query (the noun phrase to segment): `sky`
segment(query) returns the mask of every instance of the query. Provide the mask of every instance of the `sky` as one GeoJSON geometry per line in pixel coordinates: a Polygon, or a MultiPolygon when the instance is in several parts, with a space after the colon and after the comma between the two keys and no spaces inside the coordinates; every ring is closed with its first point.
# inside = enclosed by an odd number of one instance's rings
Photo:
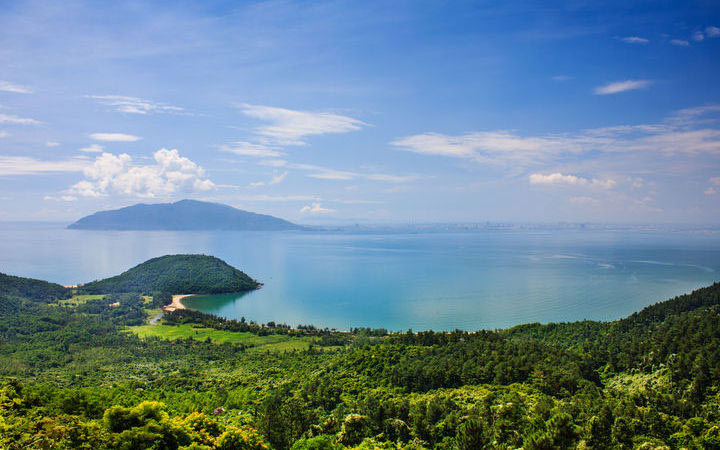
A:
{"type": "Polygon", "coordinates": [[[96,211],[143,203],[159,203],[189,198],[218,202],[303,223],[537,222],[717,223],[720,218],[720,3],[714,1],[516,1],[366,1],[164,2],[0,1],[0,220],[69,222],[96,211]]]}

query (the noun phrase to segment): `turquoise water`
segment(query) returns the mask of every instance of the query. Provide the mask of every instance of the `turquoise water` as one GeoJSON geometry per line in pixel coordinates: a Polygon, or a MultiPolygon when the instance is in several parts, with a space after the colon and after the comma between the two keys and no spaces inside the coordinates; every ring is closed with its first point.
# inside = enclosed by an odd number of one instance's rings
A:
{"type": "Polygon", "coordinates": [[[271,321],[345,329],[357,326],[381,327],[396,330],[501,328],[521,323],[591,319],[608,320],[623,317],[647,305],[720,280],[720,235],[708,233],[569,230],[441,232],[132,232],[63,230],[60,225],[4,224],[0,227],[0,268],[2,272],[71,284],[112,276],[151,257],[174,253],[202,253],[216,255],[266,284],[261,289],[247,294],[201,297],[183,301],[190,307],[227,317],[265,322],[271,321]]]}

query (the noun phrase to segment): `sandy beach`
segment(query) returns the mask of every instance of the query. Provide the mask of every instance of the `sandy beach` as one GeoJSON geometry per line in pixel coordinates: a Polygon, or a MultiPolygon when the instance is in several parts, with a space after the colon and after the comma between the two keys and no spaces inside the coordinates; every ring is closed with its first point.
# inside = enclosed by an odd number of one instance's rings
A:
{"type": "Polygon", "coordinates": [[[182,294],[178,295],[173,295],[171,304],[164,307],[163,310],[170,312],[180,309],[186,309],[184,305],[182,304],[181,300],[187,297],[190,297],[196,294],[182,294]]]}

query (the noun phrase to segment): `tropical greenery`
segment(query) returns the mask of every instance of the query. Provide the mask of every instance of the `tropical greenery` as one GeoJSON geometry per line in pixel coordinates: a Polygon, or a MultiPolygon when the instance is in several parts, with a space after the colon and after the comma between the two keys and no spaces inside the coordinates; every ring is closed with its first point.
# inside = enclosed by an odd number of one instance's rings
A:
{"type": "Polygon", "coordinates": [[[501,331],[388,333],[383,330],[356,329],[346,333],[295,326],[232,321],[196,312],[177,312],[164,316],[156,326],[148,322],[168,296],[141,297],[138,292],[112,293],[69,303],[66,297],[78,292],[49,294],[45,282],[21,279],[0,290],[0,448],[313,449],[352,449],[615,448],[619,449],[720,448],[720,283],[656,304],[620,321],[524,325],[501,331]]]}
{"type": "Polygon", "coordinates": [[[144,293],[165,292],[176,294],[213,294],[242,292],[258,288],[260,284],[238,269],[234,268],[218,258],[205,255],[168,255],[151,259],[117,276],[98,281],[90,282],[79,287],[78,291],[87,294],[99,294],[129,292],[140,292],[144,293]]]}

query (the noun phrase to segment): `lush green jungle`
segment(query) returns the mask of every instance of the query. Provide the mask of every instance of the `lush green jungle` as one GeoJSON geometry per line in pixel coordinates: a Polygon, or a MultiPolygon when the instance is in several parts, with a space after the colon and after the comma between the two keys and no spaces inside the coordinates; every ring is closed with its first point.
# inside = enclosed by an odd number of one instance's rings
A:
{"type": "MultiPolygon", "coordinates": [[[[43,281],[0,275],[0,448],[237,449],[469,449],[502,448],[547,449],[584,448],[603,449],[720,448],[720,283],[651,306],[620,321],[521,325],[507,330],[389,333],[385,330],[357,329],[341,332],[313,327],[226,319],[188,310],[178,310],[158,318],[160,308],[191,285],[198,291],[221,284],[196,285],[185,270],[166,269],[162,284],[146,270],[137,270],[132,277],[71,289],[43,281]]],[[[209,267],[218,262],[206,256],[200,263],[209,267]]]]}

